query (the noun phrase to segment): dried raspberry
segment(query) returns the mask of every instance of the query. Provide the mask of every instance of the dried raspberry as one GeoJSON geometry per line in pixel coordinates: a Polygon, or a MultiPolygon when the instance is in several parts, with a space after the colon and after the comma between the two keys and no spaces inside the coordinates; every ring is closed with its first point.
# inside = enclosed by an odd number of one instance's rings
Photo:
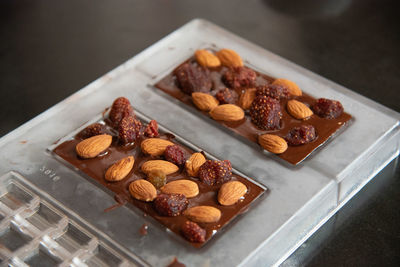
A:
{"type": "Polygon", "coordinates": [[[232,175],[232,169],[230,161],[228,160],[219,161],[207,160],[199,169],[199,179],[204,183],[208,185],[220,184],[230,180],[232,175]]]}
{"type": "Polygon", "coordinates": [[[123,118],[129,116],[134,116],[134,112],[129,100],[127,98],[123,97],[118,97],[113,103],[110,112],[109,117],[115,128],[118,128],[123,118]]]}
{"type": "Polygon", "coordinates": [[[279,101],[275,99],[262,95],[256,97],[252,103],[250,110],[250,114],[252,122],[259,128],[265,130],[271,130],[280,128],[280,121],[282,117],[281,107],[279,101]]]}
{"type": "Polygon", "coordinates": [[[144,132],[145,136],[150,137],[157,137],[159,136],[158,129],[158,125],[156,120],[151,120],[147,126],[144,132]]]}
{"type": "Polygon", "coordinates": [[[314,126],[310,125],[303,125],[296,127],[292,128],[288,134],[285,139],[286,139],[289,145],[294,145],[294,146],[308,143],[312,141],[316,138],[316,134],[314,126]]]}
{"type": "Polygon", "coordinates": [[[142,125],[140,121],[136,119],[132,116],[128,116],[123,118],[119,126],[119,137],[122,144],[126,144],[135,142],[142,134],[142,130],[141,132],[142,125]]]}
{"type": "Polygon", "coordinates": [[[284,99],[289,97],[289,92],[287,88],[281,85],[274,84],[270,84],[268,85],[259,86],[255,89],[257,89],[256,94],[256,96],[264,95],[268,97],[274,98],[278,100],[280,99],[284,99]]]}
{"type": "Polygon", "coordinates": [[[329,119],[333,119],[337,118],[342,114],[344,110],[342,104],[338,101],[323,98],[319,98],[312,106],[313,111],[318,115],[318,116],[329,119]]]}
{"type": "Polygon", "coordinates": [[[246,67],[233,67],[225,72],[222,78],[223,82],[229,87],[235,89],[242,87],[249,87],[254,86],[256,78],[256,73],[252,70],[246,67]]]}
{"type": "Polygon", "coordinates": [[[203,243],[205,240],[206,234],[206,230],[200,227],[197,223],[190,221],[186,221],[182,227],[181,230],[185,238],[191,242],[198,243],[203,243]]]}
{"type": "Polygon", "coordinates": [[[232,104],[236,102],[238,97],[237,93],[235,91],[228,89],[230,88],[226,88],[221,90],[216,94],[216,96],[217,100],[221,103],[219,104],[232,104]]]}
{"type": "Polygon", "coordinates": [[[184,153],[182,149],[177,145],[169,145],[171,146],[167,146],[164,153],[164,156],[166,160],[175,164],[179,166],[181,166],[186,162],[186,158],[184,153]]]}
{"type": "Polygon", "coordinates": [[[188,63],[185,63],[176,69],[174,73],[177,79],[178,84],[181,90],[185,93],[189,95],[194,92],[199,92],[208,93],[212,86],[212,82],[208,70],[200,66],[188,63]]]}
{"type": "Polygon", "coordinates": [[[154,200],[154,206],[156,210],[160,215],[165,216],[176,216],[180,215],[182,211],[183,211],[187,208],[188,202],[184,194],[159,194],[154,200]]]}
{"type": "Polygon", "coordinates": [[[104,134],[106,130],[106,126],[100,123],[95,123],[93,124],[92,124],[83,129],[78,135],[80,138],[84,139],[97,135],[104,134]]]}

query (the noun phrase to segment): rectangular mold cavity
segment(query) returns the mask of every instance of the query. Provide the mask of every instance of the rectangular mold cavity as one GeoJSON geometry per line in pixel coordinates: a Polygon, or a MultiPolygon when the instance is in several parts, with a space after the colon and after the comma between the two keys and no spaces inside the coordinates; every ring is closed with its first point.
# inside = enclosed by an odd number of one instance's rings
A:
{"type": "MultiPolygon", "coordinates": [[[[102,171],[109,164],[104,164],[102,159],[98,165],[94,165],[88,161],[75,161],[76,157],[74,153],[72,157],[70,151],[76,151],[71,148],[70,142],[80,142],[75,137],[81,133],[84,128],[94,123],[99,123],[111,128],[107,123],[107,113],[104,112],[87,123],[70,133],[48,148],[53,154],[58,159],[70,166],[73,166],[81,171],[90,177],[90,181],[103,190],[109,190],[127,200],[129,206],[137,212],[140,210],[155,220],[171,234],[176,239],[185,244],[189,244],[197,248],[204,246],[218,237],[231,225],[245,215],[245,212],[253,208],[258,201],[268,193],[268,188],[249,177],[239,172],[232,165],[232,180],[236,180],[241,182],[246,185],[251,193],[242,201],[238,201],[236,204],[229,207],[223,206],[216,202],[216,197],[209,197],[215,195],[215,190],[212,185],[207,189],[203,189],[203,197],[198,198],[197,202],[190,202],[196,198],[188,199],[189,205],[211,205],[216,207],[221,211],[222,215],[221,220],[216,223],[210,223],[203,227],[207,230],[206,240],[202,243],[190,242],[184,238],[180,231],[183,216],[180,214],[174,217],[163,217],[158,214],[151,204],[140,201],[132,198],[131,194],[126,195],[118,190],[113,191],[113,187],[108,187],[108,183],[104,183],[104,175],[102,171]]],[[[169,141],[180,146],[187,155],[197,152],[203,152],[206,159],[219,160],[205,151],[197,147],[190,142],[179,136],[159,123],[158,128],[160,134],[159,138],[168,138],[168,136],[174,136],[169,141]]],[[[113,143],[109,149],[109,159],[114,153],[118,156],[109,162],[115,162],[115,160],[129,155],[133,155],[136,161],[156,159],[162,159],[157,157],[144,158],[136,157],[142,153],[139,145],[129,149],[129,153],[124,154],[113,147],[118,146],[113,143]]],[[[200,185],[199,188],[203,185],[199,180],[194,178],[187,174],[181,175],[183,172],[176,172],[168,176],[168,182],[181,179],[188,179],[200,185]]],[[[138,166],[134,165],[132,172],[134,173],[120,181],[124,183],[133,181],[137,179],[146,179],[144,173],[140,172],[138,166]]],[[[143,123],[149,123],[152,119],[143,114],[139,111],[135,109],[135,117],[143,123]]],[[[106,133],[111,132],[107,127],[106,133]]],[[[118,186],[118,181],[113,184],[118,186]]]]}
{"type": "Polygon", "coordinates": [[[66,232],[59,237],[55,239],[56,242],[65,249],[72,254],[82,248],[88,249],[89,251],[94,249],[97,244],[97,243],[93,236],[88,233],[87,233],[81,228],[73,223],[70,222],[67,227],[66,232]]]}
{"type": "Polygon", "coordinates": [[[11,224],[10,227],[1,233],[0,234],[0,244],[5,247],[11,252],[13,252],[26,245],[32,240],[32,238],[24,234],[19,231],[11,224]]]}
{"type": "Polygon", "coordinates": [[[63,262],[62,260],[48,253],[47,249],[41,245],[39,245],[39,248],[31,255],[24,260],[25,261],[23,262],[32,267],[48,267],[57,266],[63,262]]]}
{"type": "Polygon", "coordinates": [[[45,203],[41,202],[36,213],[25,219],[40,230],[43,231],[51,227],[57,227],[55,228],[65,227],[68,221],[66,216],[57,211],[53,208],[49,206],[45,203]]]}
{"type": "Polygon", "coordinates": [[[0,202],[5,205],[12,210],[16,210],[19,208],[26,206],[26,207],[30,207],[33,201],[33,200],[38,199],[14,183],[12,182],[6,185],[6,187],[7,193],[1,196],[0,198],[0,202]]]}
{"type": "MultiPolygon", "coordinates": [[[[285,108],[291,101],[296,100],[311,107],[315,101],[319,98],[319,95],[309,95],[305,90],[299,95],[292,95],[285,97],[279,98],[281,119],[280,126],[276,129],[261,129],[257,127],[249,113],[250,108],[244,111],[244,117],[237,121],[230,121],[216,120],[212,118],[208,111],[202,111],[194,104],[193,97],[184,92],[177,84],[178,77],[175,73],[182,65],[189,64],[189,66],[201,66],[196,63],[196,58],[194,54],[191,57],[183,61],[155,84],[148,90],[160,90],[156,93],[164,94],[169,101],[174,102],[178,101],[183,107],[229,133],[236,136],[244,141],[253,145],[259,146],[258,136],[266,134],[273,134],[285,138],[293,127],[312,125],[315,129],[318,138],[309,143],[301,145],[288,145],[287,149],[282,153],[275,155],[276,159],[292,165],[300,164],[307,158],[315,155],[317,151],[324,148],[337,135],[348,127],[353,117],[345,110],[339,117],[330,119],[324,118],[314,113],[305,120],[295,119],[293,115],[285,108]]],[[[229,86],[223,83],[223,73],[230,70],[228,67],[222,66],[217,68],[208,68],[209,76],[212,81],[211,91],[206,94],[219,97],[217,92],[225,88],[239,96],[229,103],[240,109],[240,99],[243,95],[250,88],[229,86]]],[[[256,70],[252,65],[245,64],[245,67],[254,72],[257,77],[252,85],[247,87],[270,86],[272,82],[280,77],[272,76],[256,70]]],[[[214,53],[224,47],[205,48],[214,53]]],[[[270,156],[270,153],[264,153],[270,156]]]]}

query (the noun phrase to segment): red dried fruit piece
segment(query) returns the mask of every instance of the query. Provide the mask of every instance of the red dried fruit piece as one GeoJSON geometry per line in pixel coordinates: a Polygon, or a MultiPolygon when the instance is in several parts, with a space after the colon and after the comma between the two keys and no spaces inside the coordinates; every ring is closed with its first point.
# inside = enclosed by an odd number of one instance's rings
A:
{"type": "Polygon", "coordinates": [[[100,123],[95,123],[93,124],[92,124],[83,129],[78,135],[80,138],[85,139],[89,138],[96,135],[104,134],[106,129],[105,125],[104,125],[100,123]]]}
{"type": "Polygon", "coordinates": [[[236,92],[227,88],[220,90],[216,95],[216,97],[220,104],[232,104],[236,103],[238,96],[236,92]]]}
{"type": "Polygon", "coordinates": [[[165,216],[176,216],[180,215],[182,211],[183,211],[187,208],[188,202],[184,194],[159,194],[154,200],[154,206],[156,210],[160,215],[165,216]]]}
{"type": "Polygon", "coordinates": [[[289,145],[294,145],[294,146],[298,145],[302,145],[308,143],[312,141],[316,138],[316,134],[314,126],[310,125],[303,125],[296,127],[292,128],[288,134],[285,139],[286,139],[289,145]]]}
{"type": "Polygon", "coordinates": [[[145,136],[150,137],[157,137],[159,136],[158,129],[158,125],[156,120],[151,120],[147,126],[144,132],[145,136]]]}
{"type": "Polygon", "coordinates": [[[186,158],[184,153],[182,149],[177,145],[169,145],[171,146],[167,146],[164,152],[164,156],[166,160],[175,164],[179,166],[181,166],[186,163],[186,158]]]}
{"type": "Polygon", "coordinates": [[[218,161],[219,160],[212,161],[214,160],[207,160],[199,169],[199,179],[204,183],[208,185],[221,184],[225,182],[230,180],[232,176],[232,171],[231,162],[228,160],[218,161]]]}
{"type": "Polygon", "coordinates": [[[333,119],[337,118],[343,113],[344,109],[342,105],[339,101],[322,98],[320,98],[311,107],[315,114],[316,114],[321,117],[329,119],[333,119]]]}
{"type": "Polygon", "coordinates": [[[176,69],[174,73],[177,79],[178,85],[181,90],[185,93],[190,95],[194,92],[199,92],[208,93],[212,86],[212,81],[209,74],[209,71],[201,66],[189,63],[185,63],[176,69]]]}
{"type": "Polygon", "coordinates": [[[197,243],[201,243],[205,242],[206,232],[206,230],[200,227],[197,223],[190,221],[186,221],[183,225],[181,229],[182,232],[185,238],[191,242],[197,243]]]}
{"type": "Polygon", "coordinates": [[[253,87],[255,82],[257,74],[252,70],[246,67],[233,67],[226,71],[222,77],[223,82],[229,87],[233,89],[236,89],[242,87],[253,87]]]}
{"type": "Polygon", "coordinates": [[[109,117],[115,128],[118,128],[121,122],[124,117],[133,116],[134,118],[134,112],[129,100],[127,98],[123,97],[118,97],[113,103],[110,112],[109,117]]]}
{"type": "Polygon", "coordinates": [[[142,133],[142,125],[140,121],[136,119],[132,116],[128,116],[123,118],[119,126],[119,138],[122,144],[126,144],[135,142],[137,139],[141,137],[142,133]]]}
{"type": "Polygon", "coordinates": [[[281,85],[280,85],[268,84],[270,85],[266,85],[258,86],[256,92],[256,96],[264,95],[278,100],[280,99],[284,99],[289,97],[289,92],[287,88],[281,85]]]}
{"type": "Polygon", "coordinates": [[[250,110],[251,121],[259,128],[265,130],[271,130],[280,128],[280,122],[282,117],[282,113],[280,104],[278,100],[268,97],[264,95],[261,95],[256,97],[252,103],[250,110]]]}

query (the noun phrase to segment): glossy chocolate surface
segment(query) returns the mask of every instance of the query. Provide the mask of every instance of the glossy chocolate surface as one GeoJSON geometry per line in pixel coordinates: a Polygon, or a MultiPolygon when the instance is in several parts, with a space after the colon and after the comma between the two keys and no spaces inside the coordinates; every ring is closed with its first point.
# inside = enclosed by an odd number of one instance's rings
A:
{"type": "MultiPolygon", "coordinates": [[[[110,190],[115,193],[115,197],[117,204],[105,210],[105,212],[115,208],[128,202],[131,203],[140,209],[146,214],[151,216],[175,233],[181,236],[181,226],[188,219],[183,215],[172,217],[161,216],[154,210],[152,202],[145,202],[134,199],[129,192],[129,184],[133,181],[139,179],[146,179],[146,175],[141,170],[141,165],[148,160],[157,159],[163,159],[163,157],[152,157],[141,152],[140,145],[141,141],[145,139],[145,137],[133,145],[123,146],[120,144],[116,132],[111,127],[107,125],[107,133],[113,135],[113,143],[106,151],[96,158],[90,159],[83,159],[79,158],[75,151],[75,147],[82,139],[77,134],[73,139],[63,142],[54,149],[54,153],[85,173],[110,190]],[[106,170],[114,163],[120,159],[132,155],[135,159],[134,166],[128,176],[122,180],[117,182],[108,182],[104,177],[106,170]]],[[[252,202],[265,192],[264,189],[247,179],[234,173],[231,180],[236,180],[245,184],[248,190],[244,198],[234,205],[230,206],[223,206],[218,203],[217,198],[218,191],[221,185],[209,186],[201,182],[197,179],[187,175],[185,169],[181,168],[178,172],[167,176],[167,182],[180,179],[188,179],[197,183],[199,188],[199,193],[196,197],[188,199],[189,204],[187,208],[200,205],[208,205],[216,207],[220,210],[222,215],[219,221],[215,223],[198,224],[206,230],[206,242],[202,243],[190,243],[196,247],[200,247],[206,243],[210,238],[235,217],[247,210],[252,202]]],[[[164,133],[158,138],[167,139],[174,143],[178,144],[184,151],[187,159],[194,151],[177,142],[172,134],[164,133]]]]}
{"type": "MultiPolygon", "coordinates": [[[[259,135],[267,133],[272,133],[280,136],[284,138],[293,127],[309,124],[314,126],[318,137],[310,143],[304,145],[294,146],[289,146],[286,151],[278,156],[288,162],[295,165],[301,162],[307,157],[316,149],[324,143],[351,119],[351,115],[344,112],[341,116],[336,119],[324,119],[314,114],[306,120],[300,120],[296,119],[289,114],[286,109],[287,100],[295,99],[309,106],[317,100],[304,92],[302,96],[285,99],[280,100],[283,116],[281,122],[281,128],[278,130],[259,130],[251,121],[251,119],[247,111],[244,120],[233,122],[217,121],[221,124],[247,139],[256,143],[259,135]]],[[[166,93],[190,106],[194,107],[198,111],[209,117],[207,112],[198,110],[193,103],[190,95],[183,93],[177,85],[175,75],[171,72],[154,86],[166,93]]],[[[210,94],[215,96],[218,91],[227,87],[221,80],[221,78],[227,69],[226,67],[218,67],[220,68],[210,69],[210,73],[213,83],[213,87],[210,94]]],[[[256,86],[269,84],[275,79],[271,77],[257,72],[256,86]]],[[[193,64],[197,64],[193,58],[184,62],[190,62],[193,64]]],[[[235,90],[240,95],[244,89],[240,88],[235,90]]]]}

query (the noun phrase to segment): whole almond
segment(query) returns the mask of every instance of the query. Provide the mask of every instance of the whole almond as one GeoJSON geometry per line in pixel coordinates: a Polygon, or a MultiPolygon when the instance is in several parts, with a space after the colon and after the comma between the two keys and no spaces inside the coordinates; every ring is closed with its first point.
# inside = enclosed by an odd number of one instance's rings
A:
{"type": "Polygon", "coordinates": [[[218,209],[214,207],[210,206],[196,206],[186,210],[184,213],[190,220],[200,223],[211,223],[216,222],[220,219],[221,215],[221,211],[218,209]]]}
{"type": "Polygon", "coordinates": [[[247,191],[247,187],[242,183],[238,181],[229,181],[231,182],[224,183],[219,190],[218,195],[218,202],[222,205],[227,206],[235,204],[237,201],[245,195],[247,191]]]}
{"type": "Polygon", "coordinates": [[[266,150],[272,153],[276,154],[280,154],[286,151],[288,147],[287,142],[282,138],[276,135],[270,134],[264,134],[259,136],[258,141],[261,146],[266,150]]]}
{"type": "Polygon", "coordinates": [[[163,186],[161,189],[162,192],[168,194],[182,194],[186,196],[186,198],[191,198],[197,196],[199,193],[199,189],[197,183],[194,182],[189,180],[183,179],[182,180],[178,180],[172,181],[163,186]]]}
{"type": "Polygon", "coordinates": [[[134,164],[134,157],[132,156],[128,156],[118,161],[108,168],[105,174],[105,179],[109,181],[119,181],[125,178],[129,173],[132,169],[134,164]]]}
{"type": "Polygon", "coordinates": [[[185,165],[187,173],[191,176],[193,177],[197,177],[198,175],[199,168],[206,162],[206,160],[203,154],[198,152],[193,154],[192,154],[188,160],[187,160],[185,165]]]}
{"type": "Polygon", "coordinates": [[[86,139],[80,142],[76,145],[76,151],[79,156],[86,159],[89,158],[93,158],[99,155],[100,153],[104,151],[111,145],[112,141],[112,135],[103,134],[101,135],[97,135],[86,139]]]}
{"type": "Polygon", "coordinates": [[[192,93],[192,100],[196,107],[203,111],[209,111],[219,105],[219,103],[217,99],[213,96],[209,94],[199,92],[196,92],[192,93]]]}
{"type": "Polygon", "coordinates": [[[174,143],[170,142],[170,141],[158,138],[148,138],[141,143],[141,148],[143,152],[152,156],[159,156],[163,155],[167,146],[174,145],[174,143]]]}
{"type": "Polygon", "coordinates": [[[239,67],[243,66],[243,62],[241,58],[234,50],[228,49],[222,49],[216,53],[217,58],[218,57],[221,62],[221,64],[227,67],[239,67]]]}
{"type": "Polygon", "coordinates": [[[156,198],[157,194],[157,191],[155,187],[149,182],[143,179],[139,179],[132,182],[129,186],[129,191],[132,196],[136,199],[147,202],[152,201],[156,198]]]}
{"type": "Polygon", "coordinates": [[[248,88],[242,93],[239,99],[239,106],[243,108],[242,109],[246,110],[250,108],[254,99],[256,95],[256,88],[248,88]]]}
{"type": "Polygon", "coordinates": [[[291,95],[296,96],[300,96],[302,95],[302,91],[301,90],[296,83],[293,82],[289,80],[281,78],[275,80],[274,81],[272,84],[276,85],[280,85],[286,87],[291,95]]]}
{"type": "Polygon", "coordinates": [[[168,175],[177,172],[179,169],[179,167],[172,163],[168,161],[162,160],[148,160],[150,161],[146,161],[141,167],[141,170],[146,174],[148,175],[151,172],[157,170],[159,170],[165,173],[165,175],[168,175]]]}
{"type": "Polygon", "coordinates": [[[210,114],[212,118],[216,120],[227,121],[236,121],[240,120],[244,118],[244,113],[243,109],[236,105],[232,104],[224,104],[218,106],[211,110],[210,114]]]}
{"type": "Polygon", "coordinates": [[[218,67],[221,65],[219,58],[210,52],[206,50],[202,49],[203,50],[198,50],[195,52],[195,56],[196,60],[201,66],[205,67],[209,67],[213,68],[218,67]]]}
{"type": "Polygon", "coordinates": [[[291,114],[294,118],[299,119],[305,119],[313,115],[313,113],[311,109],[307,106],[301,102],[296,100],[289,100],[287,103],[287,109],[290,115],[291,114]]]}

